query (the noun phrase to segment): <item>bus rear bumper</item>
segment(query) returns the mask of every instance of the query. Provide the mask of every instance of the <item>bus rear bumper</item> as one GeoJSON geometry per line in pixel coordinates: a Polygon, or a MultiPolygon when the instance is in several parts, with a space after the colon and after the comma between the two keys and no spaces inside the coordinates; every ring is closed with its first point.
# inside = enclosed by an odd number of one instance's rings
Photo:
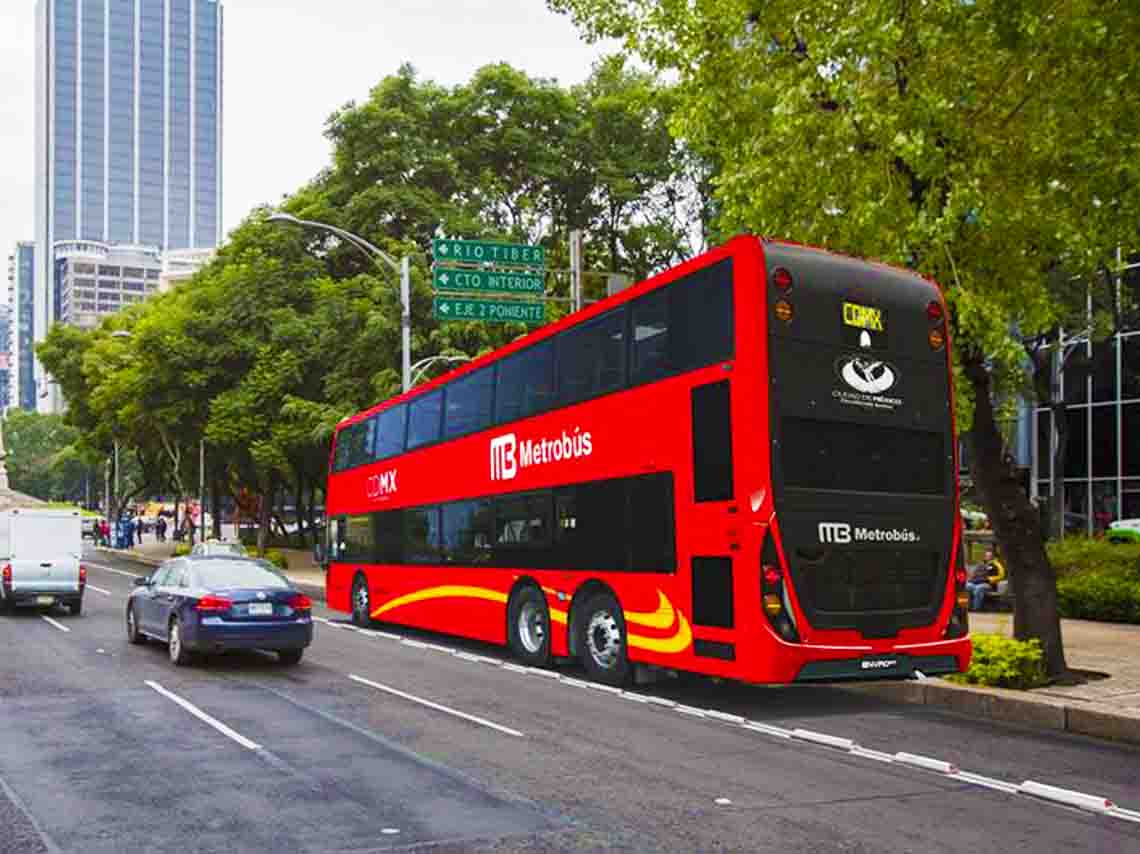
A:
{"type": "Polygon", "coordinates": [[[850,649],[840,651],[833,647],[828,650],[829,655],[802,663],[792,681],[799,682],[918,678],[918,674],[932,676],[966,671],[973,647],[967,637],[939,643],[922,644],[915,648],[901,648],[888,652],[861,652],[850,649]]]}

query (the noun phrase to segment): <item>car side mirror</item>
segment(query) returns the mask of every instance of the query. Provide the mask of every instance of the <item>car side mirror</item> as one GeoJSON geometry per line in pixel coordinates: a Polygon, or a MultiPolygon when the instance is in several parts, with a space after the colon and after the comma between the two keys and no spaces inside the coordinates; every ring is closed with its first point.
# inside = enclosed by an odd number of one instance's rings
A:
{"type": "Polygon", "coordinates": [[[324,543],[317,542],[314,546],[313,551],[314,560],[319,565],[323,565],[325,561],[324,543]]]}
{"type": "Polygon", "coordinates": [[[135,587],[145,587],[150,585],[150,576],[135,577],[133,583],[135,587]]]}

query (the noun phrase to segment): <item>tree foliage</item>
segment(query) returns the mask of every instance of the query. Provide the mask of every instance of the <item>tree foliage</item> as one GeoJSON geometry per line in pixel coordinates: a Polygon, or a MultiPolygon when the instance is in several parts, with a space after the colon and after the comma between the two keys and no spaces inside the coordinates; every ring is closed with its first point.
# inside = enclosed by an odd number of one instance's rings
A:
{"type": "Polygon", "coordinates": [[[12,489],[45,500],[66,500],[79,501],[84,498],[89,482],[95,490],[101,487],[102,480],[94,481],[98,472],[84,455],[78,443],[78,431],[66,424],[61,416],[42,414],[13,409],[4,417],[3,432],[9,483],[12,489]]]}

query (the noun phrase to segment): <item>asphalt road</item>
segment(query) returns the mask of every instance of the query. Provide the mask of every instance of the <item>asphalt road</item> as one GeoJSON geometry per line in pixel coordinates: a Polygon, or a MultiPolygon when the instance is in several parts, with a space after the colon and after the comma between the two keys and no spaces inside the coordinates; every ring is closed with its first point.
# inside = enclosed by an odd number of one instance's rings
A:
{"type": "Polygon", "coordinates": [[[757,688],[694,678],[667,679],[622,695],[590,685],[569,665],[544,674],[512,666],[497,648],[385,626],[362,633],[318,606],[317,638],[299,668],[283,668],[273,657],[254,653],[206,659],[191,669],[174,669],[159,645],[128,646],[123,629],[123,604],[138,565],[101,555],[92,558],[84,616],[23,614],[0,618],[0,852],[356,852],[393,849],[460,851],[842,851],[846,852],[1047,851],[1140,852],[1140,823],[1126,813],[1098,814],[1032,797],[1017,785],[1031,781],[1110,798],[1123,809],[1140,809],[1140,750],[1087,739],[971,720],[918,707],[885,704],[834,688],[757,688]],[[964,773],[945,773],[947,766],[915,767],[902,753],[958,765],[964,773]]]}

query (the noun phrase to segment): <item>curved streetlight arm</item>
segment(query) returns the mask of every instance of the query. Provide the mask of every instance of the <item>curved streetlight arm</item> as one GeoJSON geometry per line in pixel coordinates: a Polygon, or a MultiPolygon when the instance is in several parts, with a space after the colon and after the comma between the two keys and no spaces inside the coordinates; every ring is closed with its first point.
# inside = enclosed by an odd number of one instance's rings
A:
{"type": "Polygon", "coordinates": [[[459,363],[470,361],[472,357],[465,355],[436,355],[419,360],[409,368],[413,374],[412,383],[413,388],[419,382],[423,375],[435,362],[444,361],[450,363],[459,363]]]}
{"type": "Polygon", "coordinates": [[[290,214],[282,212],[276,212],[267,217],[267,221],[274,222],[287,222],[297,225],[327,231],[348,242],[372,258],[379,258],[397,273],[401,272],[399,263],[385,252],[362,237],[339,227],[323,222],[301,219],[290,214]]]}
{"type": "Polygon", "coordinates": [[[410,266],[410,258],[406,255],[398,262],[382,250],[358,235],[327,223],[302,219],[284,212],[275,212],[266,219],[271,222],[286,222],[302,226],[325,230],[348,242],[369,256],[374,261],[381,260],[400,276],[402,359],[402,385],[405,392],[412,387],[410,359],[411,341],[410,266]]]}

